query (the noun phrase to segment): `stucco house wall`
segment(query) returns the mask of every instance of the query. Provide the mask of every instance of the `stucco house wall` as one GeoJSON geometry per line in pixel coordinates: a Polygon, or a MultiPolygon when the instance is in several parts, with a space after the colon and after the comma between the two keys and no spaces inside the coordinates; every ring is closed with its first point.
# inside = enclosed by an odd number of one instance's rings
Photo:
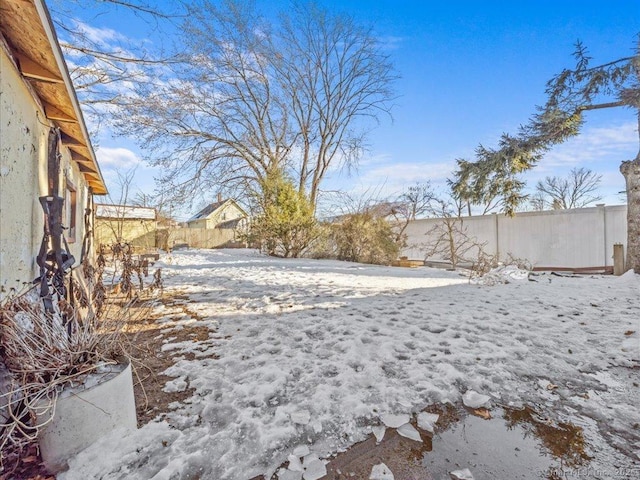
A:
{"type": "Polygon", "coordinates": [[[4,48],[0,52],[0,131],[2,138],[0,149],[0,217],[2,221],[0,227],[0,299],[13,290],[21,290],[23,281],[35,278],[36,274],[34,254],[40,241],[43,228],[43,217],[38,198],[46,188],[46,156],[49,127],[40,125],[38,118],[39,110],[21,77],[12,64],[4,48]]]}
{"type": "Polygon", "coordinates": [[[31,2],[10,2],[1,4],[0,15],[4,16],[0,41],[0,302],[11,294],[23,292],[39,274],[36,258],[42,241],[44,226],[44,214],[38,198],[49,194],[47,161],[50,128],[62,125],[51,118],[65,108],[73,127],[61,126],[61,134],[67,141],[59,141],[60,165],[58,182],[60,196],[66,198],[63,212],[63,226],[70,227],[65,232],[71,254],[80,262],[84,232],[84,213],[91,194],[89,188],[91,181],[94,191],[106,192],[86,131],[55,36],[47,19],[46,8],[42,2],[35,0],[31,2]],[[61,76],[50,83],[27,77],[24,59],[21,72],[16,55],[24,55],[21,44],[31,48],[39,41],[40,62],[48,64],[50,77],[61,76]],[[60,99],[60,103],[44,106],[41,99],[43,92],[37,89],[45,82],[50,93],[60,99]],[[28,24],[35,33],[29,38],[11,32],[19,32],[28,24]],[[72,141],[69,133],[73,133],[77,151],[73,151],[66,145],[72,141]],[[78,162],[79,157],[88,165],[83,173],[78,162]],[[89,179],[85,172],[90,169],[94,176],[89,179]]]}
{"type": "MultiPolygon", "coordinates": [[[[0,152],[0,215],[2,219],[0,229],[0,299],[11,292],[21,290],[39,274],[35,259],[43,236],[44,216],[38,198],[48,194],[47,173],[47,153],[49,129],[44,112],[4,50],[0,49],[0,130],[2,137],[0,152]]],[[[79,260],[84,232],[83,206],[87,205],[88,187],[76,163],[72,161],[69,149],[61,145],[61,163],[59,185],[71,185],[75,187],[77,206],[74,217],[76,229],[75,238],[68,238],[70,252],[79,260]]]]}

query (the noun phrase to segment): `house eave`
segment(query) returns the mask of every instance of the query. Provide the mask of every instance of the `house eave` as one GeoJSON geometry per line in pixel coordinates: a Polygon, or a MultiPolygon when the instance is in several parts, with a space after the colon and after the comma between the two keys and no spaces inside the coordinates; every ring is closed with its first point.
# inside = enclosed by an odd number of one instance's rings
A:
{"type": "Polygon", "coordinates": [[[0,5],[0,33],[8,46],[14,63],[39,100],[49,121],[61,129],[62,142],[78,155],[85,159],[91,171],[82,172],[94,194],[102,195],[107,193],[107,188],[94,152],[76,93],[50,17],[43,0],[1,0],[0,5]]]}

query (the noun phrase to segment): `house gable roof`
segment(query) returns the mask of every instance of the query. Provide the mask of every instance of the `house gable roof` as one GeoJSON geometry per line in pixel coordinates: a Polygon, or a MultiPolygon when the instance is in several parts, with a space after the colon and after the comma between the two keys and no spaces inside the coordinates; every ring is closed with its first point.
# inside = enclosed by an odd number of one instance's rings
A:
{"type": "Polygon", "coordinates": [[[225,205],[229,203],[233,204],[234,206],[246,216],[246,212],[232,199],[228,199],[216,202],[215,202],[208,205],[200,211],[187,221],[187,223],[196,221],[204,219],[210,216],[215,212],[220,209],[225,205]]]}
{"type": "Polygon", "coordinates": [[[227,201],[214,202],[208,205],[197,213],[191,218],[187,222],[191,222],[207,218],[210,215],[221,207],[227,201]]]}
{"type": "Polygon", "coordinates": [[[47,118],[61,130],[61,142],[70,149],[71,154],[94,194],[107,194],[107,189],[94,152],[75,91],[47,8],[43,0],[1,0],[0,5],[0,33],[9,55],[38,98],[47,118]]]}

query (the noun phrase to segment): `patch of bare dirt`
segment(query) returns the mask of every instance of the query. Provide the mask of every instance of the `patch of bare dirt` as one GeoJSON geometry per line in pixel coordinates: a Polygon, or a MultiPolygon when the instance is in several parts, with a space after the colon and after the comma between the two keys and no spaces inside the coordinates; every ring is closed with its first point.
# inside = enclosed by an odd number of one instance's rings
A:
{"type": "MultiPolygon", "coordinates": [[[[171,366],[176,362],[176,351],[163,351],[162,348],[168,338],[174,343],[190,341],[195,342],[201,342],[207,340],[211,331],[207,326],[194,324],[180,329],[170,329],[171,324],[157,322],[158,318],[150,310],[145,314],[132,316],[138,320],[132,321],[127,332],[134,369],[134,391],[138,422],[139,427],[159,416],[169,412],[171,403],[184,401],[192,395],[192,388],[181,392],[164,392],[164,385],[173,378],[161,373],[171,366]]],[[[165,293],[160,301],[165,305],[179,307],[181,311],[197,321],[203,319],[188,308],[188,297],[179,293],[171,294],[165,293]]],[[[193,360],[196,356],[191,352],[179,354],[179,358],[193,360]]]]}
{"type": "MultiPolygon", "coordinates": [[[[138,423],[139,427],[147,423],[160,414],[168,412],[170,403],[182,401],[191,396],[190,390],[169,393],[163,391],[164,385],[173,378],[160,373],[174,364],[175,360],[170,352],[165,352],[161,350],[165,336],[160,330],[164,327],[157,326],[152,318],[140,326],[145,328],[140,331],[130,333],[132,344],[131,353],[133,358],[134,376],[134,391],[138,423]]],[[[184,330],[173,334],[177,341],[188,340],[188,331],[184,330]]]]}

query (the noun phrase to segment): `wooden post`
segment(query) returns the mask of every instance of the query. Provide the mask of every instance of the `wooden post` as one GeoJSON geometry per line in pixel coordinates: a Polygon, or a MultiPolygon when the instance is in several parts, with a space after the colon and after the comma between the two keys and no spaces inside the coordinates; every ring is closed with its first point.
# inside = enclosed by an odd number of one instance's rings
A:
{"type": "Polygon", "coordinates": [[[618,276],[622,275],[625,271],[624,246],[618,243],[613,245],[614,274],[618,276]]]}

